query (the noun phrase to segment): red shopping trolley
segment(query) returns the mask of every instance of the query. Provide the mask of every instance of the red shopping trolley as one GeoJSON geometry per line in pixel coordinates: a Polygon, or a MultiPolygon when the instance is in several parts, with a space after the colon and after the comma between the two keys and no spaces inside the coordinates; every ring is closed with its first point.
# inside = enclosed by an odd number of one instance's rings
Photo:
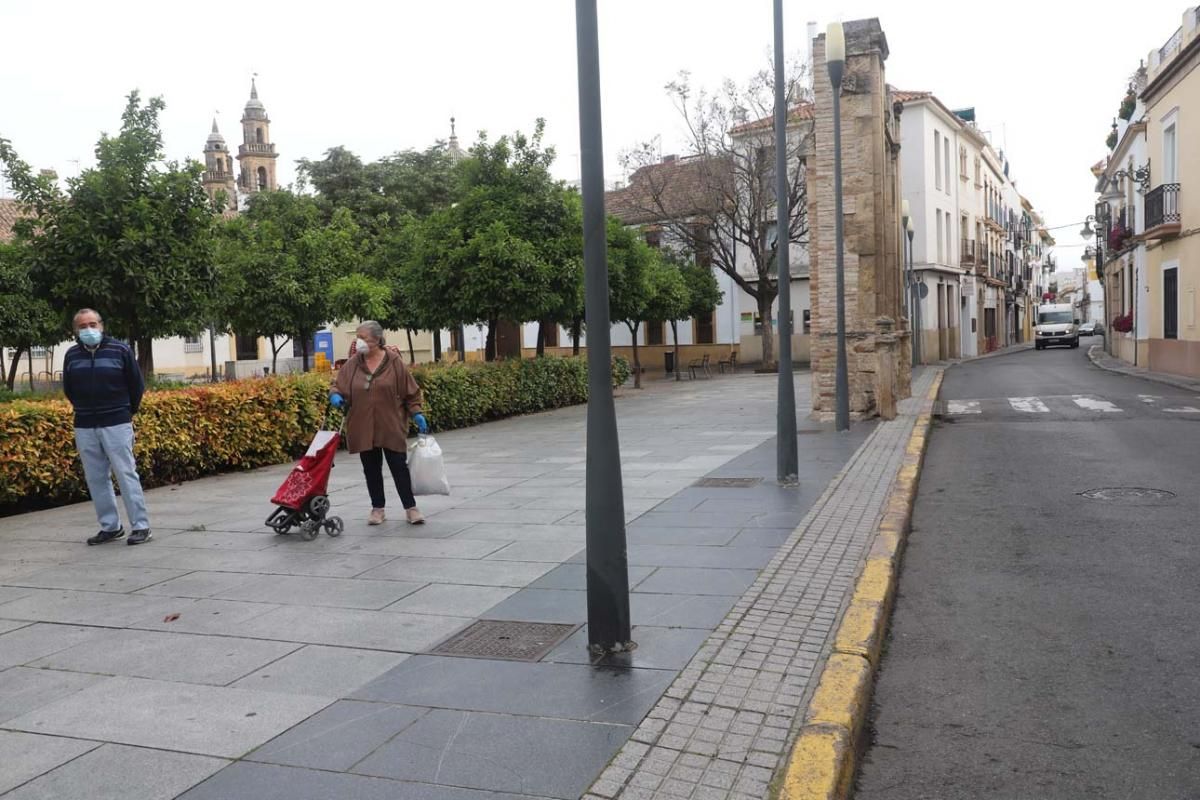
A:
{"type": "Polygon", "coordinates": [[[293,527],[299,526],[299,535],[306,540],[314,540],[322,527],[330,537],[339,536],[345,528],[341,517],[327,515],[331,507],[327,492],[327,485],[340,439],[340,430],[324,430],[324,420],[306,453],[293,468],[271,500],[277,507],[264,523],[280,535],[287,535],[293,527]]]}

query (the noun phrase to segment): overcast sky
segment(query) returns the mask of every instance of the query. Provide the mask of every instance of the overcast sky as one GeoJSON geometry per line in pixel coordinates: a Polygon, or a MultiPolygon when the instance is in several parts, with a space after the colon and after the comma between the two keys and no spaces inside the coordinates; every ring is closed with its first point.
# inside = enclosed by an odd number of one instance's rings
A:
{"type": "MultiPolygon", "coordinates": [[[[214,113],[232,148],[239,142],[239,121],[254,72],[279,152],[280,183],[293,181],[295,158],[320,156],[329,147],[343,144],[367,160],[446,137],[453,114],[465,147],[484,128],[494,137],[547,118],[547,141],[558,149],[557,176],[569,180],[579,176],[574,6],[570,0],[517,0],[281,2],[187,3],[141,0],[0,2],[0,132],[34,168],[51,167],[66,177],[89,165],[99,131],[116,132],[125,94],[132,88],[165,98],[164,132],[169,158],[200,158],[214,113]]],[[[1180,24],[1184,2],[1140,0],[1136,13],[1113,14],[1094,4],[1017,0],[992,4],[945,2],[833,2],[818,4],[785,1],[785,48],[792,54],[804,54],[806,23],[879,16],[890,45],[887,80],[901,89],[934,91],[950,108],[975,106],[980,126],[1009,157],[1018,187],[1053,225],[1076,223],[1089,213],[1095,199],[1088,167],[1105,154],[1104,141],[1130,75],[1151,49],[1161,46],[1180,24]]],[[[678,116],[662,88],[682,69],[691,70],[694,84],[715,87],[726,77],[741,80],[769,64],[772,24],[770,0],[599,0],[606,174],[620,179],[619,150],[661,134],[665,152],[685,152],[678,116]]],[[[1081,244],[1074,229],[1055,232],[1063,245],[1081,244]]]]}

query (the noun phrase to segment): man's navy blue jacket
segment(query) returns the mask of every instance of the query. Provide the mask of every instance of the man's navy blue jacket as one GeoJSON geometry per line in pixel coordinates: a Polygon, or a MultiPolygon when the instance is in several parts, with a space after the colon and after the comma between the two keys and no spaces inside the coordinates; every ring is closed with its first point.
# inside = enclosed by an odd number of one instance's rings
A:
{"type": "Polygon", "coordinates": [[[80,344],[73,345],[65,356],[63,370],[63,386],[65,394],[75,409],[75,428],[101,428],[131,423],[133,414],[137,412],[144,392],[144,382],[131,348],[124,342],[105,336],[94,351],[80,344]]]}

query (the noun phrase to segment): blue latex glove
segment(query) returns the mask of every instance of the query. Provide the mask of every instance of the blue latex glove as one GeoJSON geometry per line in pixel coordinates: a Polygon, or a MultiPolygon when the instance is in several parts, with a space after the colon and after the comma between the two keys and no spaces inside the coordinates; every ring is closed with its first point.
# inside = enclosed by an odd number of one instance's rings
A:
{"type": "Polygon", "coordinates": [[[330,395],[329,400],[330,404],[335,408],[342,409],[346,404],[345,398],[339,393],[335,392],[330,395]]]}
{"type": "Polygon", "coordinates": [[[427,434],[429,430],[428,424],[426,418],[422,413],[419,412],[414,415],[413,419],[420,434],[427,434]]]}

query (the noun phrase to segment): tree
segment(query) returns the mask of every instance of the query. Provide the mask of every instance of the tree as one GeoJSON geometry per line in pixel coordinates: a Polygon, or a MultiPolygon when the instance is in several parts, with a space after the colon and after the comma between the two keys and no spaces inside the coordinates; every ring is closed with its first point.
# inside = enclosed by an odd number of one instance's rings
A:
{"type": "Polygon", "coordinates": [[[35,214],[17,229],[18,237],[30,243],[32,268],[47,287],[47,297],[59,310],[93,306],[103,313],[107,329],[135,343],[139,365],[145,374],[153,373],[152,340],[159,337],[193,334],[207,324],[215,283],[212,254],[213,208],[200,183],[202,164],[164,162],[159,116],[166,104],[158,97],[143,105],[136,90],[128,96],[118,136],[102,135],[96,147],[97,165],[69,180],[65,195],[50,181],[34,177],[28,165],[19,159],[7,141],[0,138],[0,156],[16,194],[35,214]]]}
{"type": "MultiPolygon", "coordinates": [[[[435,358],[440,357],[441,329],[439,324],[425,325],[417,320],[429,315],[419,313],[401,290],[400,270],[411,255],[411,238],[413,223],[451,205],[460,189],[455,162],[445,144],[439,142],[422,151],[404,150],[366,165],[345,147],[331,148],[320,161],[302,159],[299,163],[299,179],[302,186],[313,186],[327,218],[338,208],[348,208],[364,233],[363,253],[366,260],[361,276],[371,279],[391,293],[390,311],[366,316],[351,314],[359,319],[374,318],[390,329],[408,331],[410,359],[415,359],[411,338],[414,330],[433,330],[435,358]]],[[[341,299],[363,298],[352,291],[341,299]]],[[[359,290],[365,284],[355,283],[359,290]]]]}
{"type": "Polygon", "coordinates": [[[701,266],[671,250],[663,250],[664,269],[675,277],[659,284],[652,297],[648,319],[669,321],[672,331],[676,380],[680,379],[681,365],[678,338],[678,321],[710,315],[721,302],[723,295],[711,268],[701,266]],[[678,289],[674,288],[677,280],[678,289]]]}
{"type": "Polygon", "coordinates": [[[610,315],[612,322],[623,322],[631,332],[635,388],[641,389],[641,368],[638,347],[638,331],[642,321],[646,320],[654,288],[668,280],[659,274],[665,269],[657,252],[647,244],[637,232],[624,226],[615,218],[609,217],[607,225],[607,241],[610,315]]]}
{"type": "Polygon", "coordinates": [[[648,298],[645,310],[646,319],[657,323],[666,321],[671,325],[674,343],[674,371],[676,380],[680,380],[680,362],[677,324],[679,320],[688,318],[692,302],[692,296],[680,264],[669,252],[655,262],[655,267],[651,272],[648,298]]]}
{"type": "Polygon", "coordinates": [[[458,203],[434,212],[422,223],[401,283],[413,307],[436,316],[445,327],[479,323],[488,324],[487,359],[494,360],[497,354],[496,332],[501,320],[520,323],[574,313],[577,282],[581,274],[579,252],[568,246],[576,221],[566,190],[548,173],[554,158],[553,148],[543,148],[544,121],[538,120],[533,136],[517,133],[490,143],[484,133],[459,167],[458,203]]]}
{"type": "Polygon", "coordinates": [[[360,228],[377,234],[389,228],[389,224],[407,215],[421,219],[453,202],[457,188],[455,164],[444,143],[439,142],[421,151],[405,150],[366,164],[344,146],[330,148],[321,160],[300,159],[298,163],[298,179],[301,186],[314,188],[328,218],[336,208],[349,208],[360,228]]]}
{"type": "Polygon", "coordinates": [[[303,370],[308,370],[309,342],[318,329],[336,316],[330,291],[362,261],[360,233],[348,210],[338,209],[328,224],[323,222],[316,200],[283,191],[255,194],[245,215],[226,223],[219,252],[221,296],[224,304],[223,316],[239,334],[267,336],[273,349],[272,368],[275,372],[278,353],[288,339],[300,340],[303,370]]]}
{"type": "Polygon", "coordinates": [[[62,341],[65,328],[64,315],[52,307],[35,281],[30,269],[32,261],[29,244],[22,242],[0,243],[0,353],[6,348],[14,349],[14,355],[3,378],[8,389],[13,391],[20,362],[24,354],[36,346],[52,346],[62,341]]]}
{"type": "MultiPolygon", "coordinates": [[[[742,290],[755,299],[762,322],[762,347],[764,364],[774,365],[772,306],[777,296],[775,150],[771,116],[773,112],[773,76],[764,70],[742,86],[727,80],[719,93],[693,92],[687,72],[665,87],[685,123],[691,157],[661,164],[653,146],[644,143],[623,156],[626,167],[634,170],[629,186],[619,195],[631,221],[655,222],[702,266],[713,265],[731,277],[742,290]],[[738,269],[738,254],[749,256],[752,276],[738,269]]],[[[785,240],[798,247],[808,245],[806,158],[812,147],[811,107],[803,81],[804,68],[793,64],[788,81],[789,128],[786,146],[788,223],[785,240]]]]}

